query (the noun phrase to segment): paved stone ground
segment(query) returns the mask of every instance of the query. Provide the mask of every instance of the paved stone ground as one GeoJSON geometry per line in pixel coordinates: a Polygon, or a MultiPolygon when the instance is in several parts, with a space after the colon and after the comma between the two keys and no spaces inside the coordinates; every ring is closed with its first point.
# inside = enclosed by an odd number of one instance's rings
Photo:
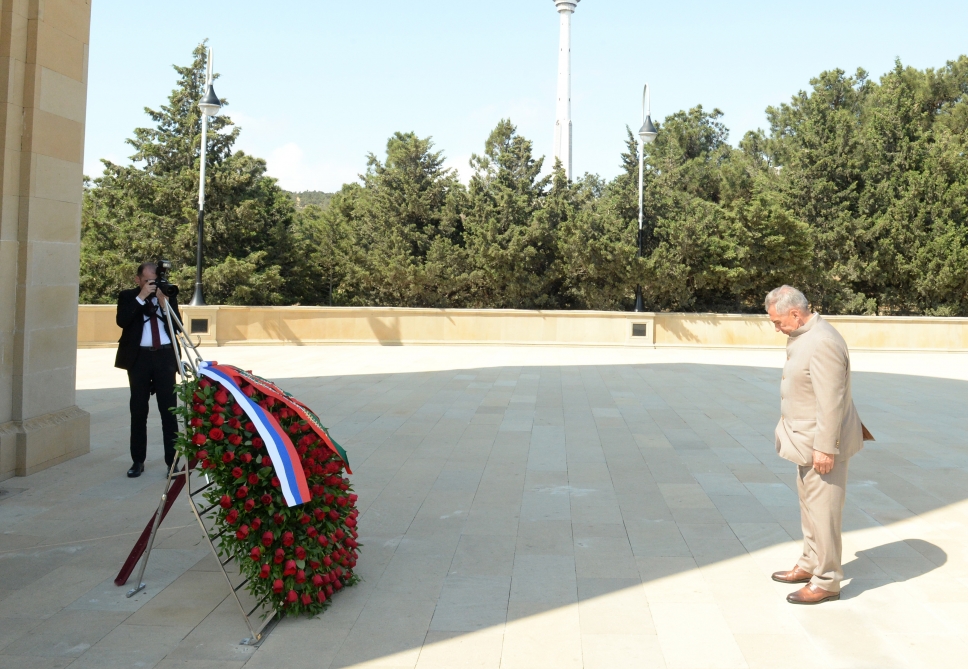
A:
{"type": "MultiPolygon", "coordinates": [[[[184,500],[165,521],[146,574],[147,590],[130,600],[111,581],[156,503],[161,487],[160,445],[153,448],[145,477],[128,481],[126,379],[110,367],[113,350],[79,350],[78,403],[92,413],[92,453],[32,476],[0,482],[0,667],[180,667],[205,668],[314,667],[667,667],[679,669],[715,667],[964,667],[968,656],[968,380],[968,355],[854,354],[854,388],[861,415],[878,440],[851,461],[844,554],[848,579],[842,602],[795,608],[782,600],[792,588],[771,582],[769,572],[794,565],[800,534],[792,466],[776,457],[771,438],[778,412],[779,351],[744,352],[438,347],[218,348],[211,356],[272,378],[315,408],[350,454],[361,504],[362,584],[341,593],[321,618],[282,621],[257,650],[237,644],[247,633],[184,500]]],[[[158,443],[157,414],[152,413],[152,441],[158,443]]]]}

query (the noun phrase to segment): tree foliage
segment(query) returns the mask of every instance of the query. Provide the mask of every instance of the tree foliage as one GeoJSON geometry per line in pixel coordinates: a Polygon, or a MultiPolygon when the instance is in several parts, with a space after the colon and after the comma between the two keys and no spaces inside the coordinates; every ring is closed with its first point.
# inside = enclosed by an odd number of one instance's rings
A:
{"type": "MultiPolygon", "coordinates": [[[[637,138],[628,130],[618,176],[608,182],[588,173],[570,182],[557,162],[548,169],[509,119],[501,120],[470,162],[471,178],[464,186],[429,138],[398,132],[387,141],[385,156],[369,155],[366,173],[324,202],[295,210],[258,159],[230,150],[239,130],[219,116],[209,158],[211,226],[205,282],[214,299],[234,303],[284,303],[445,307],[631,309],[636,285],[641,285],[647,308],[659,310],[759,312],[765,292],[783,282],[801,286],[819,310],[828,313],[968,315],[968,162],[964,153],[968,119],[968,56],[939,69],[917,70],[900,64],[875,82],[864,72],[825,71],[787,102],[767,109],[768,130],[748,133],[733,146],[719,110],[699,106],[666,116],[644,157],[643,254],[637,252],[639,160],[637,138]]],[[[198,98],[201,92],[201,46],[191,67],[178,69],[179,85],[160,112],[147,111],[157,127],[134,131],[135,167],[105,164],[105,174],[88,187],[85,198],[82,299],[101,301],[122,285],[133,263],[166,252],[181,264],[183,281],[191,275],[198,159],[198,98]]]]}

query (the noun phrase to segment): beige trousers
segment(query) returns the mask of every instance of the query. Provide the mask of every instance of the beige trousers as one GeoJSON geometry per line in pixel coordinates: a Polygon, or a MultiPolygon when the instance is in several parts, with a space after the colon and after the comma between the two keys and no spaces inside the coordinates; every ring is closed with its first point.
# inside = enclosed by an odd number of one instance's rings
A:
{"type": "Polygon", "coordinates": [[[849,460],[835,462],[833,469],[827,475],[821,475],[811,466],[799,466],[797,486],[801,510],[802,533],[804,538],[803,555],[797,562],[801,568],[813,574],[811,583],[830,592],[840,592],[843,577],[842,558],[842,520],[846,489],[849,460]]]}

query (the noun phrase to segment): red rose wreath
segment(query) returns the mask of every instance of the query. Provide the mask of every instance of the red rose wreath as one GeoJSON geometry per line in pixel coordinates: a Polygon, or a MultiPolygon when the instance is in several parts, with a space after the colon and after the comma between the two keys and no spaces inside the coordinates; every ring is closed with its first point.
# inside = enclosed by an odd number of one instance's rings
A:
{"type": "Polygon", "coordinates": [[[180,410],[188,426],[186,434],[180,436],[176,447],[184,458],[195,460],[215,483],[205,495],[210,504],[219,504],[215,531],[222,531],[221,548],[223,556],[234,555],[243,574],[249,577],[248,589],[258,599],[268,596],[278,611],[291,615],[306,613],[313,615],[325,609],[334,592],[359,581],[353,571],[358,557],[356,496],[343,472],[346,464],[324,444],[308,423],[284,403],[260,393],[253,385],[241,384],[242,391],[276,418],[295,446],[312,495],[310,501],[296,507],[287,507],[269,456],[253,423],[222,385],[204,378],[183,383],[180,410]]]}

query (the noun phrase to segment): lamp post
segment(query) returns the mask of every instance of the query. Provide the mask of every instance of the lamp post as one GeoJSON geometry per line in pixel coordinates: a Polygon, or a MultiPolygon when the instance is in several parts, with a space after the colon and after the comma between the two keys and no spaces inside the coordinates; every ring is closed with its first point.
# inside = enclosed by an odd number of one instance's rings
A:
{"type": "Polygon", "coordinates": [[[197,247],[195,289],[193,297],[190,303],[191,306],[202,306],[206,304],[203,297],[202,278],[204,223],[206,156],[208,117],[218,115],[222,104],[214,91],[212,83],[212,49],[209,49],[207,58],[206,81],[205,94],[198,104],[202,114],[200,177],[199,186],[197,222],[197,247]]]}
{"type": "MultiPolygon", "coordinates": [[[[639,199],[638,226],[638,244],[637,257],[641,258],[643,254],[643,179],[644,157],[644,146],[653,142],[657,135],[657,131],[651,120],[650,99],[649,87],[646,83],[643,90],[642,105],[642,125],[638,132],[640,140],[639,149],[638,192],[639,199]]],[[[634,312],[644,312],[641,284],[636,286],[634,312]]]]}

